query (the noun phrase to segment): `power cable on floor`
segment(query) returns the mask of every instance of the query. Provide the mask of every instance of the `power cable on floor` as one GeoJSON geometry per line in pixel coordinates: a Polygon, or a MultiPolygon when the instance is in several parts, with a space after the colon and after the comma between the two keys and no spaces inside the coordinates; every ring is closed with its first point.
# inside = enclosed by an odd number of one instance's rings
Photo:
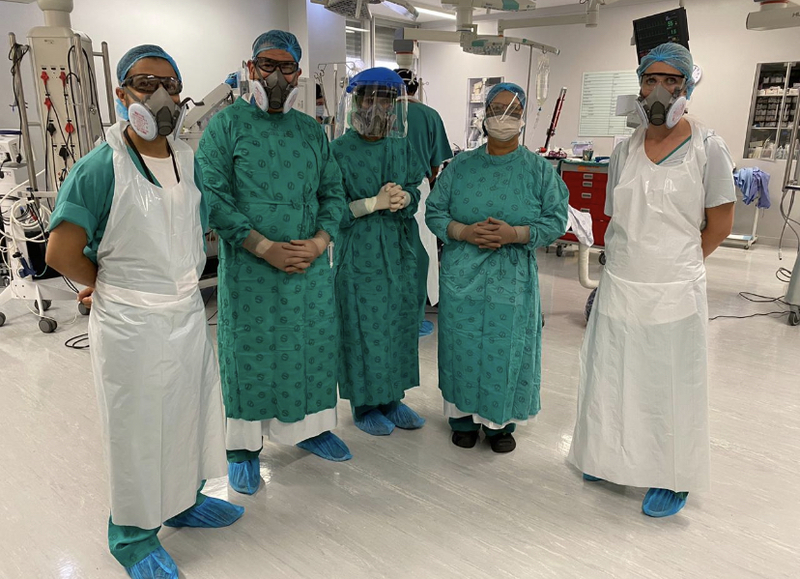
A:
{"type": "MultiPolygon", "coordinates": [[[[709,322],[719,319],[746,319],[758,317],[782,317],[789,314],[791,310],[776,311],[757,313],[746,315],[719,315],[709,318],[709,322]]],[[[763,296],[749,292],[739,292],[739,297],[754,303],[766,303],[779,304],[787,307],[791,306],[783,300],[784,296],[774,297],[763,296]]]]}
{"type": "Polygon", "coordinates": [[[64,344],[67,348],[78,350],[90,349],[88,333],[84,333],[72,337],[66,340],[64,344]]]}

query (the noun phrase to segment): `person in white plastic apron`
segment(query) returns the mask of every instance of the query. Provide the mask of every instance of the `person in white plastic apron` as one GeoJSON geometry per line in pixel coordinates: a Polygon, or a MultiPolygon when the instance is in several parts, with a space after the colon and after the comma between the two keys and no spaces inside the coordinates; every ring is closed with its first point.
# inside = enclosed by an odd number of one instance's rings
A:
{"type": "Polygon", "coordinates": [[[722,140],[694,119],[681,116],[693,88],[691,55],[683,46],[672,44],[659,46],[644,58],[639,69],[643,124],[626,143],[621,143],[612,155],[606,213],[612,218],[605,238],[607,261],[582,344],[577,422],[568,459],[584,473],[584,479],[593,483],[601,479],[618,484],[649,488],[641,509],[649,516],[660,517],[675,514],[685,505],[688,492],[709,489],[709,446],[707,367],[707,312],[705,259],[728,235],[732,226],[734,193],[731,156],[722,140]]]}
{"type": "Polygon", "coordinates": [[[93,295],[89,326],[92,366],[99,401],[111,490],[111,517],[109,521],[109,543],[112,553],[133,578],[179,577],[176,565],[157,540],[159,526],[223,527],[241,518],[243,508],[200,494],[204,479],[223,476],[226,472],[224,416],[218,368],[198,284],[205,262],[204,229],[208,213],[197,182],[192,148],[172,138],[182,85],[176,64],[158,46],[146,45],[130,50],[118,67],[120,111],[126,119],[109,128],[106,142],[77,162],[61,189],[53,216],[48,262],[64,274],[90,287],[81,296],[93,295]]]}

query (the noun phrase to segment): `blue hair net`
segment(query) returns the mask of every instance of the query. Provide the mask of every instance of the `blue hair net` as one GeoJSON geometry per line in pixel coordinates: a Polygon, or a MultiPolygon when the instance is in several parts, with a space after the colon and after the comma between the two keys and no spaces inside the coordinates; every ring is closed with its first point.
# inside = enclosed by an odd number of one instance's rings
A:
{"type": "Polygon", "coordinates": [[[132,67],[140,60],[146,58],[160,58],[169,62],[174,69],[178,79],[182,80],[180,72],[177,65],[172,57],[163,50],[160,46],[154,45],[141,45],[131,49],[122,57],[117,66],[117,79],[120,84],[124,81],[132,67]]]}
{"type": "Polygon", "coordinates": [[[286,51],[294,58],[296,62],[300,62],[302,55],[302,49],[295,35],[291,33],[279,30],[271,30],[260,35],[254,42],[252,48],[252,55],[254,59],[260,52],[273,49],[278,49],[286,51]]]}
{"type": "Polygon", "coordinates": [[[517,95],[524,109],[526,105],[526,96],[524,90],[519,86],[513,83],[504,82],[493,86],[488,93],[486,100],[487,107],[499,93],[506,91],[511,92],[517,95]]]}
{"type": "Polygon", "coordinates": [[[351,92],[356,87],[360,85],[374,85],[394,87],[399,89],[405,86],[402,77],[395,72],[387,68],[379,67],[369,69],[365,70],[356,75],[351,81],[347,88],[347,92],[351,92]]]}
{"type": "Polygon", "coordinates": [[[679,71],[686,79],[687,98],[690,98],[695,87],[695,83],[692,76],[694,65],[692,56],[688,49],[677,43],[669,42],[656,47],[643,58],[637,70],[637,74],[640,81],[643,75],[649,67],[656,63],[661,62],[671,66],[679,71]]]}

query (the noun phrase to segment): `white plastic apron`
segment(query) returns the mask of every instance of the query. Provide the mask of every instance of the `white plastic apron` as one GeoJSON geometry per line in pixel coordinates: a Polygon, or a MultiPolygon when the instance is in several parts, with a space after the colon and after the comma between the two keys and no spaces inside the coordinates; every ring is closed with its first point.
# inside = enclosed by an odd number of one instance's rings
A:
{"type": "Polygon", "coordinates": [[[700,230],[704,217],[703,175],[706,161],[702,127],[692,120],[692,145],[684,163],[675,167],[661,167],[651,162],[645,154],[643,128],[632,137],[629,157],[614,193],[614,211],[606,237],[607,265],[602,277],[582,347],[578,413],[569,460],[584,472],[622,485],[665,488],[677,491],[702,491],[709,486],[709,444],[707,386],[707,313],[706,282],[700,230]]]}
{"type": "Polygon", "coordinates": [[[432,305],[437,305],[439,301],[439,270],[437,238],[430,230],[425,222],[426,207],[425,203],[431,191],[429,182],[426,177],[419,186],[420,196],[420,202],[415,217],[418,224],[419,234],[421,242],[429,258],[427,277],[427,291],[428,299],[432,305]]]}
{"type": "Polygon", "coordinates": [[[115,189],[107,228],[98,250],[98,275],[89,324],[92,365],[104,430],[106,455],[109,462],[112,519],[115,524],[150,529],[193,505],[202,480],[225,475],[224,415],[218,369],[197,281],[204,266],[203,234],[199,217],[200,193],[194,183],[193,153],[185,143],[170,141],[179,168],[180,184],[166,190],[155,186],[139,173],[128,154],[121,131],[127,123],[119,123],[109,130],[108,141],[113,149],[115,189]]]}

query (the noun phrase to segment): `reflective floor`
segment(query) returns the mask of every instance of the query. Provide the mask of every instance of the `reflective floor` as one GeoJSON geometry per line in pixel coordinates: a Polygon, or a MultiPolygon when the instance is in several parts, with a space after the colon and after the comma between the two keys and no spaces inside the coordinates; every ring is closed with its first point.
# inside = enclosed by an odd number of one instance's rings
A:
{"type": "MultiPolygon", "coordinates": [[[[547,321],[544,336],[543,413],[517,433],[518,449],[510,455],[494,455],[485,442],[469,451],[451,445],[436,383],[436,334],[421,340],[422,387],[410,392],[407,401],[429,420],[420,432],[397,431],[389,437],[373,438],[354,428],[347,406],[341,403],[338,433],[350,446],[355,458],[347,463],[329,463],[295,448],[266,445],[261,457],[263,486],[252,498],[236,494],[223,479],[208,482],[208,493],[246,506],[245,516],[233,527],[221,530],[164,530],[159,537],[188,579],[291,578],[391,579],[612,578],[776,578],[800,575],[800,329],[786,326],[786,318],[721,319],[711,322],[710,345],[712,456],[713,491],[690,495],[687,508],[675,517],[655,521],[640,513],[645,490],[586,482],[565,462],[576,406],[577,354],[584,328],[583,308],[588,292],[577,283],[577,255],[542,254],[540,260],[542,301],[547,321]]],[[[3,307],[9,319],[0,334],[0,577],[14,579],[112,579],[127,576],[106,550],[107,488],[88,352],[66,349],[64,340],[87,329],[84,317],[48,336],[39,332],[34,317],[19,303],[3,307]]],[[[756,247],[750,251],[725,247],[708,260],[710,315],[742,315],[779,309],[769,304],[753,304],[736,297],[739,290],[779,297],[786,288],[774,275],[780,263],[774,248],[756,247]]],[[[73,319],[72,305],[60,303],[49,312],[61,323],[73,319]]]]}

